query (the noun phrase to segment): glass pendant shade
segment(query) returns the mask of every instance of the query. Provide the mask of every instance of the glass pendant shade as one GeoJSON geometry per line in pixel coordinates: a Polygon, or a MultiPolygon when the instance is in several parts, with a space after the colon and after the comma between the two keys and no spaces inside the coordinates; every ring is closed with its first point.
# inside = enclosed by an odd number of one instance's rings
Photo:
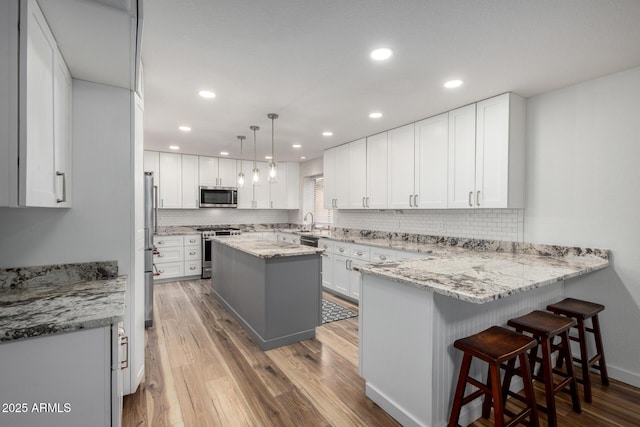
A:
{"type": "Polygon", "coordinates": [[[272,121],[272,141],[271,160],[269,163],[269,181],[275,182],[277,177],[277,167],[275,159],[274,148],[275,143],[274,142],[274,120],[278,118],[278,114],[270,113],[266,116],[272,121]]]}
{"type": "Polygon", "coordinates": [[[241,171],[238,175],[238,187],[243,189],[245,181],[244,179],[244,175],[241,171]]]}

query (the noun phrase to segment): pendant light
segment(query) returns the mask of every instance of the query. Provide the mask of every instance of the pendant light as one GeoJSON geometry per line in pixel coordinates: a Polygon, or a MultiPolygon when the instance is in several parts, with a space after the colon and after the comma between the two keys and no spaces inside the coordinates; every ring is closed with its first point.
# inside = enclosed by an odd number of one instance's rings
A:
{"type": "Polygon", "coordinates": [[[237,137],[240,141],[241,148],[240,157],[240,170],[238,176],[238,187],[243,189],[244,185],[244,175],[242,171],[243,159],[243,140],[247,138],[244,136],[237,136],[237,137]]]}
{"type": "Polygon", "coordinates": [[[260,127],[255,125],[253,125],[249,127],[253,131],[254,135],[254,157],[253,168],[252,173],[253,171],[253,176],[252,180],[254,184],[259,182],[259,170],[257,167],[257,158],[256,131],[260,129],[260,127]]]}
{"type": "Polygon", "coordinates": [[[275,161],[274,150],[274,120],[278,118],[278,114],[270,113],[266,116],[272,121],[272,144],[271,159],[269,163],[269,181],[276,181],[277,170],[277,166],[275,161]]]}

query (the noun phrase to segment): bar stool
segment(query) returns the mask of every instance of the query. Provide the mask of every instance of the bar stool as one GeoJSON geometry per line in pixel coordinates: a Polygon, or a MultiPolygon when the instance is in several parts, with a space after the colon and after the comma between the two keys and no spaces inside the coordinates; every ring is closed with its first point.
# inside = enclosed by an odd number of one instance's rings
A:
{"type": "MultiPolygon", "coordinates": [[[[534,379],[544,382],[545,387],[546,407],[538,403],[538,408],[546,412],[548,417],[548,426],[557,426],[555,394],[569,386],[574,411],[580,413],[581,408],[574,371],[568,362],[566,374],[558,369],[554,370],[551,362],[552,344],[553,338],[560,335],[561,341],[557,348],[564,357],[570,357],[569,329],[576,324],[576,320],[543,311],[536,310],[526,315],[509,320],[507,324],[521,333],[530,333],[537,342],[529,354],[532,373],[534,379]],[[535,374],[535,362],[541,362],[543,375],[535,374]],[[555,385],[553,374],[555,373],[564,377],[560,384],[555,385]],[[541,345],[542,351],[541,358],[537,357],[538,345],[541,345]]],[[[511,380],[512,370],[508,369],[505,378],[505,384],[511,380]]],[[[514,393],[509,392],[507,387],[504,392],[522,401],[522,397],[514,393]]]]}
{"type": "Polygon", "coordinates": [[[492,404],[494,409],[494,422],[497,427],[512,426],[529,417],[530,425],[539,426],[538,417],[531,378],[531,373],[527,351],[537,345],[535,340],[501,327],[494,326],[486,330],[471,336],[454,341],[454,347],[464,352],[448,427],[457,427],[462,406],[485,394],[483,417],[488,419],[492,404]],[[524,382],[527,407],[519,413],[515,414],[505,408],[502,396],[500,377],[500,369],[504,362],[514,360],[519,357],[520,363],[520,373],[523,378],[524,382]],[[487,385],[469,376],[470,367],[473,356],[488,363],[487,385]],[[464,398],[465,390],[467,382],[479,389],[464,398]],[[513,418],[505,424],[504,418],[505,414],[513,418]]]}
{"type": "MultiPolygon", "coordinates": [[[[575,361],[581,363],[582,373],[582,378],[577,381],[583,383],[585,400],[587,402],[592,402],[591,380],[589,374],[589,370],[592,366],[600,371],[601,381],[603,385],[608,386],[609,382],[604,353],[598,317],[598,313],[604,310],[605,306],[598,304],[571,298],[567,298],[562,301],[547,306],[547,310],[565,316],[566,316],[577,320],[578,337],[570,336],[570,339],[579,343],[580,349],[580,358],[566,359],[575,361]],[[596,354],[590,359],[588,358],[586,340],[586,331],[593,334],[596,346],[596,354]],[[592,324],[592,328],[585,327],[585,320],[591,319],[592,324]]],[[[562,359],[558,359],[558,366],[561,367],[562,363],[562,359]]]]}

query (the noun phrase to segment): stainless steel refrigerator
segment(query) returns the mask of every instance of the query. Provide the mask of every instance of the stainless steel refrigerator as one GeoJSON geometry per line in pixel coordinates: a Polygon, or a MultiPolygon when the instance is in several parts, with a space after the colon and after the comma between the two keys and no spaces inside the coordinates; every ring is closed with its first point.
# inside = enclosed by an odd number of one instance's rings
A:
{"type": "Polygon", "coordinates": [[[154,271],[153,256],[156,249],[153,243],[153,238],[154,234],[157,230],[157,188],[154,184],[154,179],[153,172],[144,172],[144,213],[145,235],[145,268],[144,272],[145,278],[144,284],[145,288],[145,328],[153,326],[153,289],[154,271]]]}

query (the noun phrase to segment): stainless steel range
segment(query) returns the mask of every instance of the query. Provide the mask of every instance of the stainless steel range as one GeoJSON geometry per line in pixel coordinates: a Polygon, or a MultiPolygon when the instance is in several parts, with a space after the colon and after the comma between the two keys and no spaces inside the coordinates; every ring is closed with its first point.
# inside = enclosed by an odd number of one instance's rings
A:
{"type": "Polygon", "coordinates": [[[202,278],[204,279],[212,277],[211,270],[212,272],[212,263],[211,238],[217,236],[240,235],[241,233],[240,228],[228,227],[205,227],[197,228],[196,230],[202,233],[202,278]]]}

